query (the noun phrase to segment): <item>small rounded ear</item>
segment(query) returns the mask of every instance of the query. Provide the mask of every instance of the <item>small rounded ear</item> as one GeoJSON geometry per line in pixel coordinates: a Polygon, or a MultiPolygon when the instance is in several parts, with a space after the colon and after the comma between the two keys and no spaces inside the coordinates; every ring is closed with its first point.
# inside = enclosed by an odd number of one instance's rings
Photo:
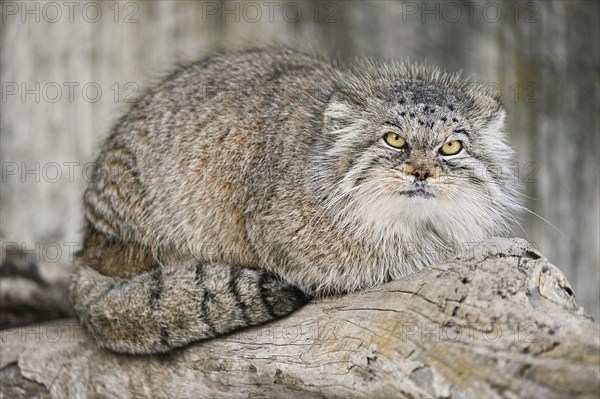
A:
{"type": "Polygon", "coordinates": [[[482,89],[477,91],[473,90],[472,97],[476,107],[478,108],[481,114],[485,116],[486,119],[497,113],[503,107],[500,101],[499,92],[497,92],[495,87],[486,87],[482,89]]]}
{"type": "Polygon", "coordinates": [[[487,125],[489,130],[496,131],[500,131],[503,129],[506,113],[503,105],[497,102],[497,108],[495,112],[488,118],[487,125]]]}
{"type": "Polygon", "coordinates": [[[335,93],[330,99],[325,109],[323,116],[323,123],[325,130],[331,131],[339,129],[347,124],[352,114],[352,107],[349,101],[339,94],[335,93]]]}
{"type": "Polygon", "coordinates": [[[498,93],[488,93],[484,94],[478,93],[473,96],[475,107],[485,128],[491,131],[502,129],[504,122],[506,113],[504,107],[501,103],[497,94],[498,93]]]}

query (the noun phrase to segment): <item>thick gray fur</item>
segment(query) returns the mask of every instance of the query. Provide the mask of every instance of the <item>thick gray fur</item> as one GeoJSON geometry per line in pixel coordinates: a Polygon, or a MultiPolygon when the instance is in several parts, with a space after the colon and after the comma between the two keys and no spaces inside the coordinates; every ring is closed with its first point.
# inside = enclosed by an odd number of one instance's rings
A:
{"type": "Polygon", "coordinates": [[[306,297],[345,293],[397,279],[450,256],[466,246],[505,232],[518,206],[510,167],[512,154],[502,130],[504,113],[496,94],[455,74],[446,74],[433,67],[396,62],[357,61],[352,67],[339,67],[326,60],[287,49],[260,49],[213,56],[176,70],[162,82],[143,93],[127,113],[119,120],[100,152],[93,179],[85,193],[86,237],[70,296],[81,322],[101,346],[120,352],[155,353],[280,317],[306,303],[306,297]],[[438,149],[450,140],[459,140],[464,148],[458,155],[442,156],[438,149]],[[406,148],[391,148],[383,138],[389,131],[404,137],[406,148]],[[417,182],[416,171],[427,170],[429,178],[417,182]]]}
{"type": "Polygon", "coordinates": [[[128,279],[114,278],[100,274],[89,267],[78,267],[74,273],[71,294],[72,305],[85,329],[101,346],[118,352],[135,353],[152,353],[165,352],[192,342],[225,334],[239,328],[258,324],[284,316],[306,302],[306,297],[298,290],[263,271],[238,268],[215,263],[209,266],[193,263],[176,267],[161,267],[154,271],[128,279]]]}

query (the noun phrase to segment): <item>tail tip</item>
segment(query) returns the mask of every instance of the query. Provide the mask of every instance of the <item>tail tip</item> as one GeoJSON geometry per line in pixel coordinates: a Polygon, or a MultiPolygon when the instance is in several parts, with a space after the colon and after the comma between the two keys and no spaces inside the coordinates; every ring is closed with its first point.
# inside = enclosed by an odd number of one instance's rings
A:
{"type": "Polygon", "coordinates": [[[292,284],[282,281],[274,280],[279,283],[269,296],[270,296],[269,300],[276,316],[284,316],[303,306],[309,302],[311,298],[301,290],[292,284]]]}

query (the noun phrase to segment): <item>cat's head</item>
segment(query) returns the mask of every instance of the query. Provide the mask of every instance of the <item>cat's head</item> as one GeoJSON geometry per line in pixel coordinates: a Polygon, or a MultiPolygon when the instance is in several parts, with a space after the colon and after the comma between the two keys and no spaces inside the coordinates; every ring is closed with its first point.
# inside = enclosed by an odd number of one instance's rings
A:
{"type": "Polygon", "coordinates": [[[516,207],[514,178],[510,171],[512,154],[503,130],[505,112],[493,90],[464,80],[458,75],[444,74],[431,67],[400,64],[370,65],[359,67],[362,72],[340,80],[338,89],[329,100],[324,113],[322,142],[318,151],[319,179],[326,204],[334,218],[343,223],[387,229],[428,229],[441,237],[476,239],[507,232],[507,222],[516,207]]]}

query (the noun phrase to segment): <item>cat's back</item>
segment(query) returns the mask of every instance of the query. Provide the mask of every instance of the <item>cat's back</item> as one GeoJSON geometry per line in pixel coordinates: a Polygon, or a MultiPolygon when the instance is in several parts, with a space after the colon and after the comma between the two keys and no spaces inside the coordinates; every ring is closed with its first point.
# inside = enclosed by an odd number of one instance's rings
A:
{"type": "MultiPolygon", "coordinates": [[[[192,141],[202,140],[199,150],[213,144],[217,145],[223,142],[224,132],[242,125],[246,126],[245,139],[251,139],[248,134],[254,133],[261,134],[265,123],[270,124],[278,118],[278,114],[286,114],[299,107],[314,108],[315,104],[306,104],[315,98],[315,93],[328,93],[332,85],[332,76],[337,72],[331,63],[320,58],[290,49],[278,48],[274,49],[254,49],[245,51],[217,54],[187,65],[181,65],[159,83],[144,91],[115,126],[107,142],[144,148],[140,155],[152,155],[160,149],[162,157],[171,152],[178,157],[185,156],[192,141]],[[183,153],[178,151],[181,142],[183,153]]],[[[252,144],[245,140],[245,145],[252,144]]]]}
{"type": "Polygon", "coordinates": [[[181,65],[177,68],[160,83],[148,91],[141,99],[141,107],[154,104],[164,106],[165,102],[170,102],[184,108],[201,105],[210,106],[216,100],[220,103],[240,103],[248,98],[268,97],[272,99],[283,93],[277,91],[284,85],[286,89],[303,88],[307,90],[314,85],[327,85],[335,68],[327,61],[318,57],[290,49],[282,48],[269,49],[265,48],[237,52],[223,53],[210,56],[193,63],[181,65]]]}
{"type": "Polygon", "coordinates": [[[276,150],[269,142],[269,132],[286,132],[282,126],[286,118],[302,118],[302,108],[316,108],[309,103],[315,91],[328,87],[333,66],[319,59],[290,49],[256,49],[247,51],[219,54],[178,68],[158,84],[147,89],[116,124],[101,150],[96,166],[96,174],[86,193],[86,202],[119,211],[107,217],[119,221],[121,231],[131,231],[132,236],[143,237],[156,234],[159,229],[162,237],[187,236],[213,237],[213,241],[244,242],[244,206],[256,180],[265,176],[257,169],[265,165],[266,151],[271,158],[276,150]],[[118,195],[109,195],[111,186],[118,195]],[[223,228],[225,222],[229,228],[223,228]]]}

